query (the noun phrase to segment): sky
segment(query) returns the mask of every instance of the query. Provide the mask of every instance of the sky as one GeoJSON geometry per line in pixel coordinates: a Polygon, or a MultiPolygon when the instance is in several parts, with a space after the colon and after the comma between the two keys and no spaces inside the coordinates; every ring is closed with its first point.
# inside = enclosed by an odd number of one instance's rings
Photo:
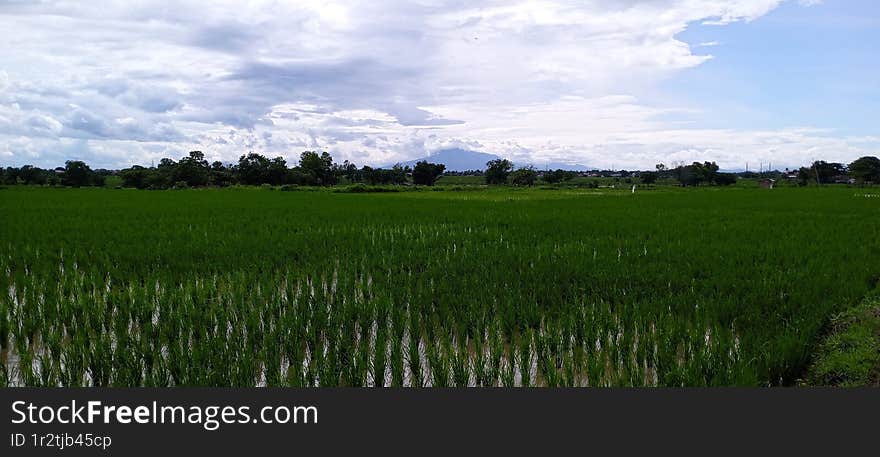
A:
{"type": "Polygon", "coordinates": [[[292,164],[303,150],[327,150],[337,160],[377,166],[421,157],[449,147],[498,154],[520,163],[562,162],[604,168],[649,169],[655,165],[715,161],[724,169],[801,166],[815,160],[849,162],[863,155],[880,155],[880,70],[875,50],[880,40],[880,2],[869,0],[559,0],[530,1],[419,0],[178,1],[104,1],[0,0],[0,166],[59,166],[66,160],[84,160],[94,167],[115,168],[156,163],[163,157],[179,158],[191,150],[202,150],[210,160],[232,161],[249,152],[285,157],[292,164]]]}

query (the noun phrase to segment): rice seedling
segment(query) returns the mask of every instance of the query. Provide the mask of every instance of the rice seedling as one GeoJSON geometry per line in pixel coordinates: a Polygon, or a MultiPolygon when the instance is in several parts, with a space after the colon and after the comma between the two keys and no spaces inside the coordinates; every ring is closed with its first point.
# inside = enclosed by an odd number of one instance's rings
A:
{"type": "Polygon", "coordinates": [[[812,346],[830,316],[856,302],[877,285],[880,230],[876,200],[854,197],[844,189],[705,190],[594,194],[583,192],[496,191],[363,194],[213,190],[178,192],[128,192],[12,188],[0,196],[0,386],[653,386],[776,385],[793,383],[811,356],[812,346]]]}

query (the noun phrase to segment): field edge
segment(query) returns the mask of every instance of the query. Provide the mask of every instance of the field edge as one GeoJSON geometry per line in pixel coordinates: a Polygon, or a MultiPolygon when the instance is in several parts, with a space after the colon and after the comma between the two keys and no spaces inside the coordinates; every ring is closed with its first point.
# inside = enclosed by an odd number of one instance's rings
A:
{"type": "Polygon", "coordinates": [[[861,387],[880,387],[880,291],[876,291],[869,295],[856,306],[832,317],[828,331],[820,342],[803,378],[797,384],[801,386],[861,387]]]}

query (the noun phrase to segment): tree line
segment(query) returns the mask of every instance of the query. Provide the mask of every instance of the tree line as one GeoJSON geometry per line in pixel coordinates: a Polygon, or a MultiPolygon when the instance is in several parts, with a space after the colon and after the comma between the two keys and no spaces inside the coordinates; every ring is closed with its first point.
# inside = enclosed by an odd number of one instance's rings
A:
{"type": "Polygon", "coordinates": [[[682,186],[695,186],[704,185],[725,186],[735,184],[739,176],[734,173],[724,173],[719,171],[719,166],[714,162],[707,162],[694,162],[689,165],[680,165],[673,168],[668,168],[663,163],[655,165],[655,171],[641,172],[640,177],[643,183],[648,184],[653,184],[660,178],[671,178],[675,180],[682,186]]]}
{"type": "Polygon", "coordinates": [[[25,165],[19,168],[13,167],[0,168],[0,184],[12,185],[16,184],[37,185],[58,185],[75,187],[96,186],[105,186],[106,177],[112,175],[114,171],[105,169],[93,170],[83,161],[72,160],[65,162],[65,167],[60,167],[53,169],[44,169],[30,165],[25,165]]]}
{"type": "MultiPolygon", "coordinates": [[[[147,168],[137,165],[117,171],[103,169],[93,170],[83,161],[66,161],[65,166],[47,170],[32,166],[0,168],[0,184],[60,185],[73,187],[104,186],[107,177],[114,174],[120,177],[123,186],[144,189],[159,189],[212,186],[223,187],[233,185],[271,185],[334,186],[342,180],[355,184],[360,183],[372,185],[401,185],[410,182],[417,185],[432,186],[445,171],[445,165],[419,161],[413,167],[397,165],[387,169],[366,166],[358,167],[347,160],[339,165],[328,152],[305,151],[301,153],[297,164],[291,167],[283,157],[269,158],[257,153],[242,154],[237,163],[209,162],[202,151],[192,151],[177,161],[164,157],[157,166],[147,168]]],[[[694,162],[689,165],[680,165],[670,168],[661,163],[656,165],[655,170],[635,173],[642,184],[654,184],[660,179],[671,179],[683,186],[716,185],[721,186],[734,184],[738,178],[782,178],[783,173],[778,171],[762,173],[722,173],[715,162],[694,162]]],[[[795,176],[798,185],[835,183],[850,179],[857,184],[880,184],[880,158],[866,155],[848,164],[820,161],[784,176],[795,176]]],[[[532,186],[540,179],[549,184],[561,183],[574,179],[580,173],[559,169],[540,172],[530,165],[516,169],[509,159],[497,159],[487,162],[485,171],[470,171],[459,175],[482,175],[487,185],[532,186]]]]}
{"type": "MultiPolygon", "coordinates": [[[[681,164],[671,168],[661,163],[655,166],[655,170],[632,173],[626,172],[627,175],[637,176],[642,184],[654,184],[660,179],[675,180],[682,186],[698,186],[702,185],[725,186],[735,184],[739,178],[781,178],[784,173],[777,171],[762,173],[729,173],[721,172],[716,162],[694,162],[689,165],[681,164]]],[[[859,184],[872,184],[880,183],[880,159],[872,156],[865,156],[847,165],[816,160],[810,167],[802,167],[797,172],[797,180],[799,185],[806,185],[813,181],[819,184],[837,183],[842,176],[859,184]]],[[[511,184],[515,186],[532,186],[540,177],[545,183],[555,184],[571,180],[580,174],[576,172],[559,169],[539,172],[530,166],[514,169],[514,164],[506,159],[496,159],[488,162],[483,174],[486,184],[511,184]]]]}
{"type": "Polygon", "coordinates": [[[364,183],[372,185],[405,184],[411,175],[414,184],[432,186],[445,169],[445,166],[422,161],[412,167],[396,165],[389,169],[380,169],[364,166],[360,168],[348,161],[338,164],[328,152],[303,151],[297,164],[290,168],[283,157],[268,158],[256,153],[242,154],[237,163],[228,165],[218,161],[209,164],[201,151],[193,151],[176,162],[170,159],[163,159],[157,167],[149,169],[137,166],[119,171],[124,187],[150,188],[189,187],[243,185],[273,185],[334,186],[344,177],[349,183],[364,183]]]}
{"type": "Polygon", "coordinates": [[[801,167],[797,172],[797,180],[800,185],[805,185],[811,182],[815,182],[818,184],[825,184],[837,182],[842,177],[847,177],[852,179],[859,184],[876,184],[880,183],[880,159],[873,156],[866,156],[858,159],[847,165],[840,163],[820,161],[816,161],[809,167],[801,167]]]}
{"type": "Polygon", "coordinates": [[[397,185],[407,183],[411,178],[414,184],[432,186],[445,170],[445,165],[419,161],[414,167],[396,165],[388,170],[364,166],[360,168],[348,161],[338,165],[328,152],[305,151],[301,154],[297,164],[290,168],[283,157],[270,158],[255,153],[243,154],[235,164],[225,164],[219,161],[209,163],[202,151],[192,151],[178,160],[163,158],[154,168],[137,165],[114,172],[109,170],[93,170],[82,161],[67,161],[65,167],[47,170],[29,165],[20,168],[8,167],[0,170],[0,184],[62,185],[75,187],[104,186],[107,176],[115,174],[121,178],[121,186],[142,189],[160,189],[213,186],[222,187],[233,185],[274,185],[333,186],[343,178],[350,183],[363,183],[373,185],[397,185]]]}
{"type": "Polygon", "coordinates": [[[873,156],[864,156],[848,164],[822,161],[816,161],[808,167],[801,167],[796,171],[784,173],[777,170],[758,173],[753,172],[729,173],[719,172],[719,166],[714,162],[695,162],[690,165],[679,165],[671,169],[662,164],[657,164],[654,171],[641,172],[639,176],[642,183],[651,184],[662,178],[676,180],[681,186],[715,185],[727,185],[734,184],[738,178],[757,178],[780,179],[794,177],[797,184],[803,186],[814,183],[818,184],[847,183],[851,181],[859,185],[880,183],[880,159],[873,156]]]}

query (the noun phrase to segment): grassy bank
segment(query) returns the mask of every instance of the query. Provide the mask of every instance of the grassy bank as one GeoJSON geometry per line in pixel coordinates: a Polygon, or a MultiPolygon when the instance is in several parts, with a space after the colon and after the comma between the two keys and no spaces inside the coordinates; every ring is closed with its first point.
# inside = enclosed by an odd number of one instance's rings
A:
{"type": "Polygon", "coordinates": [[[805,386],[836,386],[841,387],[880,386],[880,295],[875,295],[864,300],[859,306],[841,313],[833,318],[828,333],[822,341],[815,356],[812,364],[801,384],[805,386]]]}

